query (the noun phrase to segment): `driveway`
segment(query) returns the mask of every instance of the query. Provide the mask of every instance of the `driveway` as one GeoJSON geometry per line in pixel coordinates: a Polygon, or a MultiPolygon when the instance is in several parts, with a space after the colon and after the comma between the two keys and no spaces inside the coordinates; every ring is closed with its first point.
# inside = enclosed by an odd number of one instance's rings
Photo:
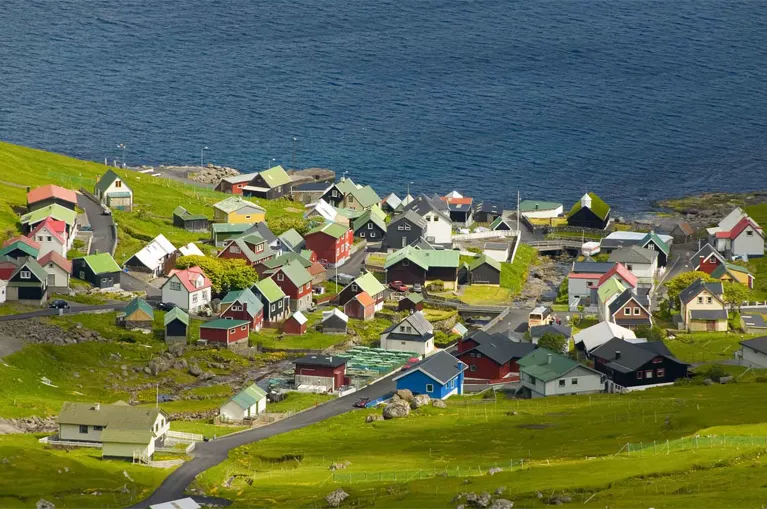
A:
{"type": "Polygon", "coordinates": [[[93,238],[90,249],[89,254],[101,253],[105,252],[110,253],[112,248],[116,241],[113,234],[113,217],[102,215],[103,207],[79,192],[78,196],[78,204],[85,212],[93,232],[93,238]]]}
{"type": "Polygon", "coordinates": [[[120,278],[120,288],[126,291],[135,292],[145,291],[148,300],[161,300],[161,290],[144,281],[133,276],[126,272],[122,272],[120,278]]]}
{"type": "Polygon", "coordinates": [[[66,315],[75,314],[82,312],[104,310],[118,310],[125,307],[126,302],[113,303],[98,305],[83,305],[75,303],[71,303],[71,309],[58,309],[46,308],[35,311],[24,313],[9,315],[0,315],[0,321],[5,321],[20,320],[32,318],[51,316],[62,314],[66,315]]]}
{"type": "Polygon", "coordinates": [[[296,430],[353,410],[353,404],[359,397],[367,397],[373,400],[395,390],[395,383],[391,381],[392,375],[357,392],[305,411],[270,425],[227,436],[208,442],[198,442],[194,452],[194,459],[184,464],[169,475],[156,491],[145,500],[128,509],[143,509],[149,506],[185,497],[185,491],[198,474],[226,460],[230,450],[280,434],[296,430]]]}
{"type": "MultiPolygon", "coordinates": [[[[356,277],[360,275],[366,259],[367,251],[362,249],[360,249],[349,258],[349,260],[338,268],[338,274],[347,274],[356,277]]],[[[335,269],[328,269],[328,277],[335,274],[335,269]]]]}

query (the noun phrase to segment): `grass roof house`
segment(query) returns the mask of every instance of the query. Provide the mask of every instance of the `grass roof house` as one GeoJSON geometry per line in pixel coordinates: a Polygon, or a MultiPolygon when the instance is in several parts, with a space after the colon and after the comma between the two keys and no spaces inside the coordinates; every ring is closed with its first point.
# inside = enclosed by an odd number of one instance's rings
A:
{"type": "Polygon", "coordinates": [[[567,215],[567,221],[570,226],[599,229],[605,229],[609,223],[611,210],[610,206],[594,193],[590,192],[583,195],[578,202],[575,203],[567,215]]]}

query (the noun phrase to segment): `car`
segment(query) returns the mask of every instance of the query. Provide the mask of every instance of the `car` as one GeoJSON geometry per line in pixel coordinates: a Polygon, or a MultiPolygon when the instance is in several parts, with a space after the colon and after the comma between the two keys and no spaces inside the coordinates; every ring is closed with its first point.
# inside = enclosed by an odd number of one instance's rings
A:
{"type": "Polygon", "coordinates": [[[349,284],[354,281],[354,277],[350,275],[346,274],[341,274],[335,275],[335,274],[330,277],[330,280],[344,286],[349,284]]]}
{"type": "Polygon", "coordinates": [[[423,289],[421,284],[419,283],[415,283],[412,288],[412,291],[416,293],[421,293],[423,289]]]}
{"type": "Polygon", "coordinates": [[[407,286],[402,283],[404,282],[400,281],[393,281],[389,283],[389,286],[392,290],[400,292],[406,292],[407,290],[407,286]]]}
{"type": "Polygon", "coordinates": [[[67,301],[60,299],[56,299],[49,302],[49,308],[60,309],[69,309],[70,307],[69,303],[67,301]]]}
{"type": "Polygon", "coordinates": [[[177,305],[173,303],[162,302],[157,305],[157,309],[163,311],[169,311],[176,307],[177,307],[177,305]]]}
{"type": "Polygon", "coordinates": [[[111,216],[112,214],[112,213],[111,209],[107,208],[106,208],[102,210],[101,215],[107,216],[111,216]]]}
{"type": "Polygon", "coordinates": [[[354,404],[354,407],[359,408],[366,408],[367,404],[370,402],[370,398],[365,397],[361,397],[363,398],[359,398],[354,404]]]}
{"type": "Polygon", "coordinates": [[[79,226],[79,230],[85,232],[89,232],[93,231],[92,228],[92,226],[88,224],[84,225],[79,226]]]}

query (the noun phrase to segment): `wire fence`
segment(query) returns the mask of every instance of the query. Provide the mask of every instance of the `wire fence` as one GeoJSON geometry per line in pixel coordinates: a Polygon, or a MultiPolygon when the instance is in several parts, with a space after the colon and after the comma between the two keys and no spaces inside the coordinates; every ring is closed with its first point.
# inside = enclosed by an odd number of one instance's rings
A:
{"type": "Polygon", "coordinates": [[[710,435],[708,436],[691,436],[673,440],[633,443],[627,443],[614,455],[641,456],[649,455],[668,454],[672,452],[702,449],[710,449],[721,448],[728,449],[767,448],[767,436],[740,436],[710,435]]]}
{"type": "Polygon", "coordinates": [[[350,484],[368,482],[404,482],[441,477],[459,477],[463,478],[475,476],[482,476],[503,471],[507,472],[520,470],[527,465],[524,459],[510,460],[507,464],[497,463],[491,465],[463,466],[435,468],[426,468],[410,470],[402,470],[367,472],[334,471],[327,480],[334,483],[343,483],[350,484]]]}

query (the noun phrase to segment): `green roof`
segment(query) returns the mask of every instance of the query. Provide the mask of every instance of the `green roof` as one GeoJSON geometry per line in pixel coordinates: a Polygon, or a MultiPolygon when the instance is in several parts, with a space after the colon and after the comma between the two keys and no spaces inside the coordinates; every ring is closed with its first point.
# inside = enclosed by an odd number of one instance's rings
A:
{"type": "Polygon", "coordinates": [[[114,181],[121,177],[110,169],[105,174],[101,176],[95,187],[98,190],[104,192],[111,186],[114,181]]]}
{"type": "Polygon", "coordinates": [[[343,178],[335,184],[336,188],[343,193],[344,196],[349,193],[356,188],[356,186],[351,179],[347,178],[343,178]]]}
{"type": "MultiPolygon", "coordinates": [[[[602,220],[606,219],[610,211],[610,206],[605,203],[599,196],[592,192],[588,192],[588,196],[592,199],[590,210],[602,220]]],[[[566,216],[569,218],[581,209],[581,200],[578,200],[573,206],[566,216]]]]}
{"type": "Polygon", "coordinates": [[[293,228],[291,228],[278,236],[278,238],[293,247],[300,245],[304,240],[298,231],[293,228]]]}
{"type": "Polygon", "coordinates": [[[214,234],[227,233],[241,233],[245,231],[250,228],[253,224],[241,223],[212,223],[212,230],[214,234]]]}
{"type": "Polygon", "coordinates": [[[270,269],[275,269],[293,261],[295,261],[300,264],[303,268],[307,269],[312,266],[312,262],[300,255],[291,252],[287,252],[277,257],[264,261],[263,265],[270,269]]]}
{"type": "Polygon", "coordinates": [[[237,211],[244,207],[252,207],[262,212],[266,210],[256,204],[249,201],[245,200],[240,196],[232,196],[214,204],[213,207],[226,213],[236,212],[237,211]]]}
{"type": "Polygon", "coordinates": [[[4,248],[0,249],[0,256],[6,255],[16,249],[23,251],[27,255],[37,259],[39,254],[39,250],[31,246],[25,242],[18,239],[4,248]]]}
{"type": "Polygon", "coordinates": [[[372,297],[385,291],[385,287],[383,285],[371,272],[368,272],[356,278],[352,283],[355,284],[363,291],[368,293],[372,297]]]}
{"type": "Polygon", "coordinates": [[[417,304],[424,301],[424,297],[421,294],[417,293],[409,293],[403,298],[410,301],[415,304],[417,304]]]}
{"type": "Polygon", "coordinates": [[[173,214],[174,216],[178,216],[184,220],[204,220],[208,218],[205,215],[201,214],[192,214],[182,206],[179,206],[174,209],[173,214]]]}
{"type": "Polygon", "coordinates": [[[505,223],[513,229],[509,223],[507,219],[501,216],[499,216],[490,224],[489,228],[494,231],[501,223],[505,223]]]}
{"type": "Polygon", "coordinates": [[[316,233],[321,232],[330,236],[337,239],[343,236],[348,230],[348,228],[344,226],[337,223],[331,222],[327,222],[311,230],[306,234],[307,236],[316,233]]]}
{"type": "Polygon", "coordinates": [[[308,260],[312,257],[313,251],[309,249],[304,249],[300,251],[300,256],[305,259],[308,260]]]}
{"type": "Polygon", "coordinates": [[[472,271],[484,264],[490,265],[490,266],[499,271],[501,270],[501,264],[496,260],[484,254],[482,254],[470,262],[469,266],[469,270],[472,271]]]}
{"type": "Polygon", "coordinates": [[[598,293],[599,301],[604,303],[608,300],[613,296],[623,293],[626,289],[618,277],[612,276],[600,286],[597,292],[598,293]]]}
{"type": "Polygon", "coordinates": [[[256,295],[249,289],[242,290],[233,290],[227,293],[225,297],[221,301],[223,311],[224,304],[230,304],[236,302],[247,304],[247,312],[252,317],[256,315],[263,307],[263,305],[256,295]]]}
{"type": "Polygon", "coordinates": [[[225,330],[237,327],[251,323],[246,320],[236,320],[219,318],[202,324],[200,328],[225,330]]]}
{"type": "Polygon", "coordinates": [[[539,348],[519,359],[518,363],[521,373],[525,373],[535,378],[543,380],[545,382],[556,379],[562,376],[573,369],[579,366],[579,363],[569,358],[543,348],[539,348]],[[551,355],[551,363],[548,362],[548,355],[551,355]]]}
{"type": "Polygon", "coordinates": [[[108,427],[102,431],[101,440],[105,443],[126,443],[147,444],[155,438],[151,430],[136,430],[114,429],[112,427],[108,427]]]}
{"type": "Polygon", "coordinates": [[[275,302],[285,297],[285,295],[281,288],[271,279],[267,278],[259,281],[254,285],[257,289],[270,303],[275,302]]]}
{"type": "Polygon", "coordinates": [[[370,207],[377,203],[380,203],[381,199],[373,189],[371,186],[367,185],[360,188],[356,187],[348,192],[364,209],[370,207]]]}
{"type": "Polygon", "coordinates": [[[254,383],[241,391],[231,398],[231,401],[235,403],[244,410],[249,408],[266,397],[266,392],[254,383]]]}
{"type": "Polygon", "coordinates": [[[437,267],[458,268],[460,264],[460,252],[456,250],[422,250],[412,246],[407,246],[387,256],[384,267],[386,269],[406,258],[427,271],[431,267],[437,267]]]}
{"type": "Polygon", "coordinates": [[[164,319],[164,325],[167,325],[174,320],[178,320],[188,326],[189,324],[189,315],[184,311],[178,307],[175,307],[165,314],[164,319]]]}
{"type": "Polygon", "coordinates": [[[743,266],[737,264],[726,262],[725,264],[729,270],[731,270],[751,275],[752,274],[749,270],[749,269],[743,266]]]}
{"type": "Polygon", "coordinates": [[[346,208],[335,208],[337,214],[348,219],[352,220],[359,217],[366,211],[346,208]]]}
{"type": "Polygon", "coordinates": [[[420,254],[421,251],[412,246],[408,246],[386,256],[384,267],[386,269],[392,266],[407,258],[409,260],[425,270],[428,270],[428,263],[420,254]]]}
{"type": "Polygon", "coordinates": [[[733,271],[749,275],[752,275],[750,271],[745,267],[728,262],[723,263],[718,266],[711,272],[711,276],[718,279],[728,271],[733,271]]]}
{"type": "Polygon", "coordinates": [[[125,316],[130,316],[135,312],[139,310],[143,311],[151,320],[154,316],[152,307],[143,299],[139,298],[135,298],[128,303],[122,311],[125,316]]]}
{"type": "Polygon", "coordinates": [[[519,208],[520,212],[530,212],[539,211],[554,210],[560,207],[562,207],[562,203],[533,200],[524,200],[519,204],[519,208]]]}
{"type": "Polygon", "coordinates": [[[50,216],[54,219],[63,221],[70,226],[74,225],[77,213],[76,212],[58,204],[53,204],[22,215],[20,222],[23,224],[35,224],[45,219],[50,216]]]}
{"type": "Polygon", "coordinates": [[[119,272],[122,270],[109,253],[100,253],[81,257],[80,257],[91,269],[95,274],[109,273],[114,272],[119,272]]]}
{"type": "Polygon", "coordinates": [[[274,271],[280,271],[297,287],[309,283],[312,279],[311,275],[302,265],[298,260],[294,259],[274,271]]]}
{"type": "Polygon", "coordinates": [[[161,411],[153,407],[131,406],[125,403],[109,404],[100,404],[97,409],[93,403],[86,403],[64,402],[57,420],[58,424],[96,425],[105,426],[114,431],[125,431],[129,430],[140,431],[150,431],[161,411]]]}
{"type": "Polygon", "coordinates": [[[659,237],[654,231],[650,231],[640,242],[640,246],[645,246],[650,240],[666,255],[668,255],[670,251],[670,248],[668,244],[659,238],[659,237]]]}
{"type": "Polygon", "coordinates": [[[33,273],[38,280],[42,282],[47,280],[47,273],[35,258],[31,257],[27,257],[17,270],[18,271],[22,269],[25,266],[33,273]]]}
{"type": "Polygon", "coordinates": [[[384,218],[381,218],[379,214],[373,212],[373,208],[366,210],[357,218],[352,222],[352,229],[356,232],[365,225],[369,221],[371,221],[382,230],[385,232],[387,230],[387,226],[384,218]]]}
{"type": "Polygon", "coordinates": [[[267,170],[265,170],[259,173],[267,185],[271,188],[291,183],[292,179],[283,168],[280,164],[267,170]]]}

